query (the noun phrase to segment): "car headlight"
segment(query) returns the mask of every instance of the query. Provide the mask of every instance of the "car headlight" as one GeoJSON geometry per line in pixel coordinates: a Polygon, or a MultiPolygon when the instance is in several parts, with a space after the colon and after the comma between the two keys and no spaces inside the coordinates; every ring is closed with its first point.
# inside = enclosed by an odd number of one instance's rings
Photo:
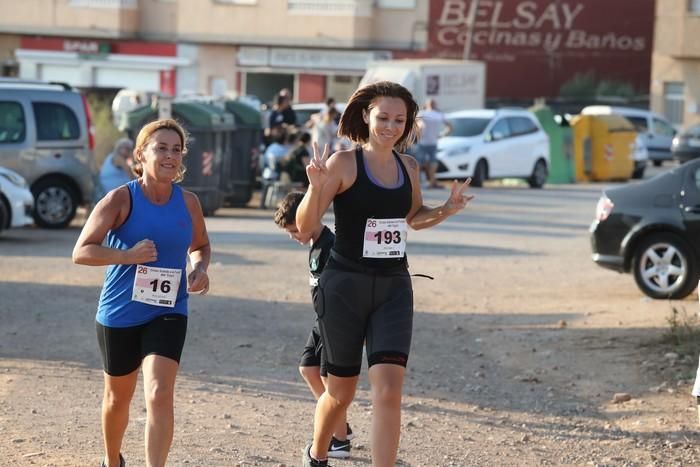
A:
{"type": "Polygon", "coordinates": [[[447,157],[451,157],[466,154],[470,151],[470,147],[458,147],[460,148],[455,148],[447,150],[444,152],[444,156],[447,157]]]}
{"type": "Polygon", "coordinates": [[[23,177],[16,173],[0,172],[0,176],[4,177],[6,179],[11,183],[16,186],[23,188],[27,188],[27,182],[23,177]]]}

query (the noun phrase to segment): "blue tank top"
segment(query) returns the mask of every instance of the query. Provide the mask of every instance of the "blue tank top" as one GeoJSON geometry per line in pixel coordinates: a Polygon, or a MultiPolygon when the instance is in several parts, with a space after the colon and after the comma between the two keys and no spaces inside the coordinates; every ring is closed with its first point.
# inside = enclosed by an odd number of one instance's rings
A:
{"type": "Polygon", "coordinates": [[[174,184],[170,199],[163,205],[156,205],[146,198],[137,180],[133,180],[126,184],[129,190],[131,203],[130,213],[123,224],[117,228],[108,232],[108,247],[125,250],[130,248],[140,241],[147,238],[153,241],[157,250],[158,260],[145,265],[156,267],[181,269],[181,280],[174,308],[157,306],[131,300],[135,276],[136,265],[110,265],[107,269],[98,307],[96,319],[101,325],[108,327],[129,327],[146,323],[163,314],[176,313],[187,315],[187,284],[186,273],[187,253],[192,241],[192,221],[180,187],[174,184]]]}

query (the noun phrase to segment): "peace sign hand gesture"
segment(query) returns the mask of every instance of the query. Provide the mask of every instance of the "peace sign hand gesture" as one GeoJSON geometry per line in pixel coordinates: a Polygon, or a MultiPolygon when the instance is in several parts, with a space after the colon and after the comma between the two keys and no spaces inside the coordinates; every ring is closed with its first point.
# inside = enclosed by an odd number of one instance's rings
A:
{"type": "Polygon", "coordinates": [[[317,143],[315,141],[312,146],[313,148],[313,156],[306,168],[307,177],[308,177],[310,185],[316,188],[322,188],[328,180],[328,171],[326,163],[330,155],[329,147],[326,143],[323,149],[323,153],[321,154],[317,143]]]}
{"type": "Polygon", "coordinates": [[[474,198],[474,195],[464,195],[465,190],[468,188],[471,182],[471,178],[469,178],[461,185],[455,180],[452,185],[450,196],[443,206],[443,209],[448,217],[458,212],[464,208],[470,200],[474,198]]]}

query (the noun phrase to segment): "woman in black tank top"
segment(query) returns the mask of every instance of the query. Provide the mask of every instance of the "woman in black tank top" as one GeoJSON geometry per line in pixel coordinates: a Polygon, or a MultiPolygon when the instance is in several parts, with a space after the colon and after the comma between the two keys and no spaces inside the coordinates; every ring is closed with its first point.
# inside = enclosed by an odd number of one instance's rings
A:
{"type": "Polygon", "coordinates": [[[331,260],[320,280],[327,304],[319,316],[319,323],[328,358],[328,387],[317,404],[313,443],[304,449],[303,466],[325,466],[334,425],[352,400],[359,375],[358,354],[361,362],[362,344],[366,339],[374,411],[371,447],[374,466],[395,466],[400,435],[400,403],[412,321],[412,292],[406,268],[405,252],[407,228],[422,229],[435,225],[461,210],[473,196],[463,195],[470,182],[459,185],[454,183],[448,201],[433,209],[423,204],[418,164],[410,155],[398,154],[415,140],[418,106],[407,89],[396,83],[378,82],[359,89],[352,96],[341,118],[338,133],[357,144],[356,149],[336,152],[329,160],[329,149],[314,147],[314,155],[307,169],[310,186],[297,212],[297,226],[301,233],[313,229],[333,201],[336,220],[336,241],[331,260]],[[352,284],[371,284],[372,294],[379,290],[385,295],[380,305],[366,299],[370,291],[352,284]],[[377,334],[376,328],[388,330],[408,325],[401,336],[377,334]],[[387,309],[386,303],[394,303],[403,309],[387,309]],[[377,351],[370,354],[370,343],[377,343],[377,351]],[[391,318],[381,317],[382,312],[391,314],[391,318]]]}

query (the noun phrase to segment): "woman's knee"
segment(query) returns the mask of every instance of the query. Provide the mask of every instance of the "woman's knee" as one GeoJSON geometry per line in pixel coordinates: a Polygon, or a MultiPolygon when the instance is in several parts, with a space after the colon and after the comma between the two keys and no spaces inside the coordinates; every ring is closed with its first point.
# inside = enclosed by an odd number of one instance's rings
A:
{"type": "Polygon", "coordinates": [[[129,391],[120,391],[109,387],[105,387],[103,398],[103,405],[108,408],[112,410],[124,409],[129,407],[132,398],[133,392],[129,391]]]}
{"type": "Polygon", "coordinates": [[[151,408],[172,408],[174,397],[174,387],[167,385],[153,382],[145,393],[147,406],[151,408]]]}

